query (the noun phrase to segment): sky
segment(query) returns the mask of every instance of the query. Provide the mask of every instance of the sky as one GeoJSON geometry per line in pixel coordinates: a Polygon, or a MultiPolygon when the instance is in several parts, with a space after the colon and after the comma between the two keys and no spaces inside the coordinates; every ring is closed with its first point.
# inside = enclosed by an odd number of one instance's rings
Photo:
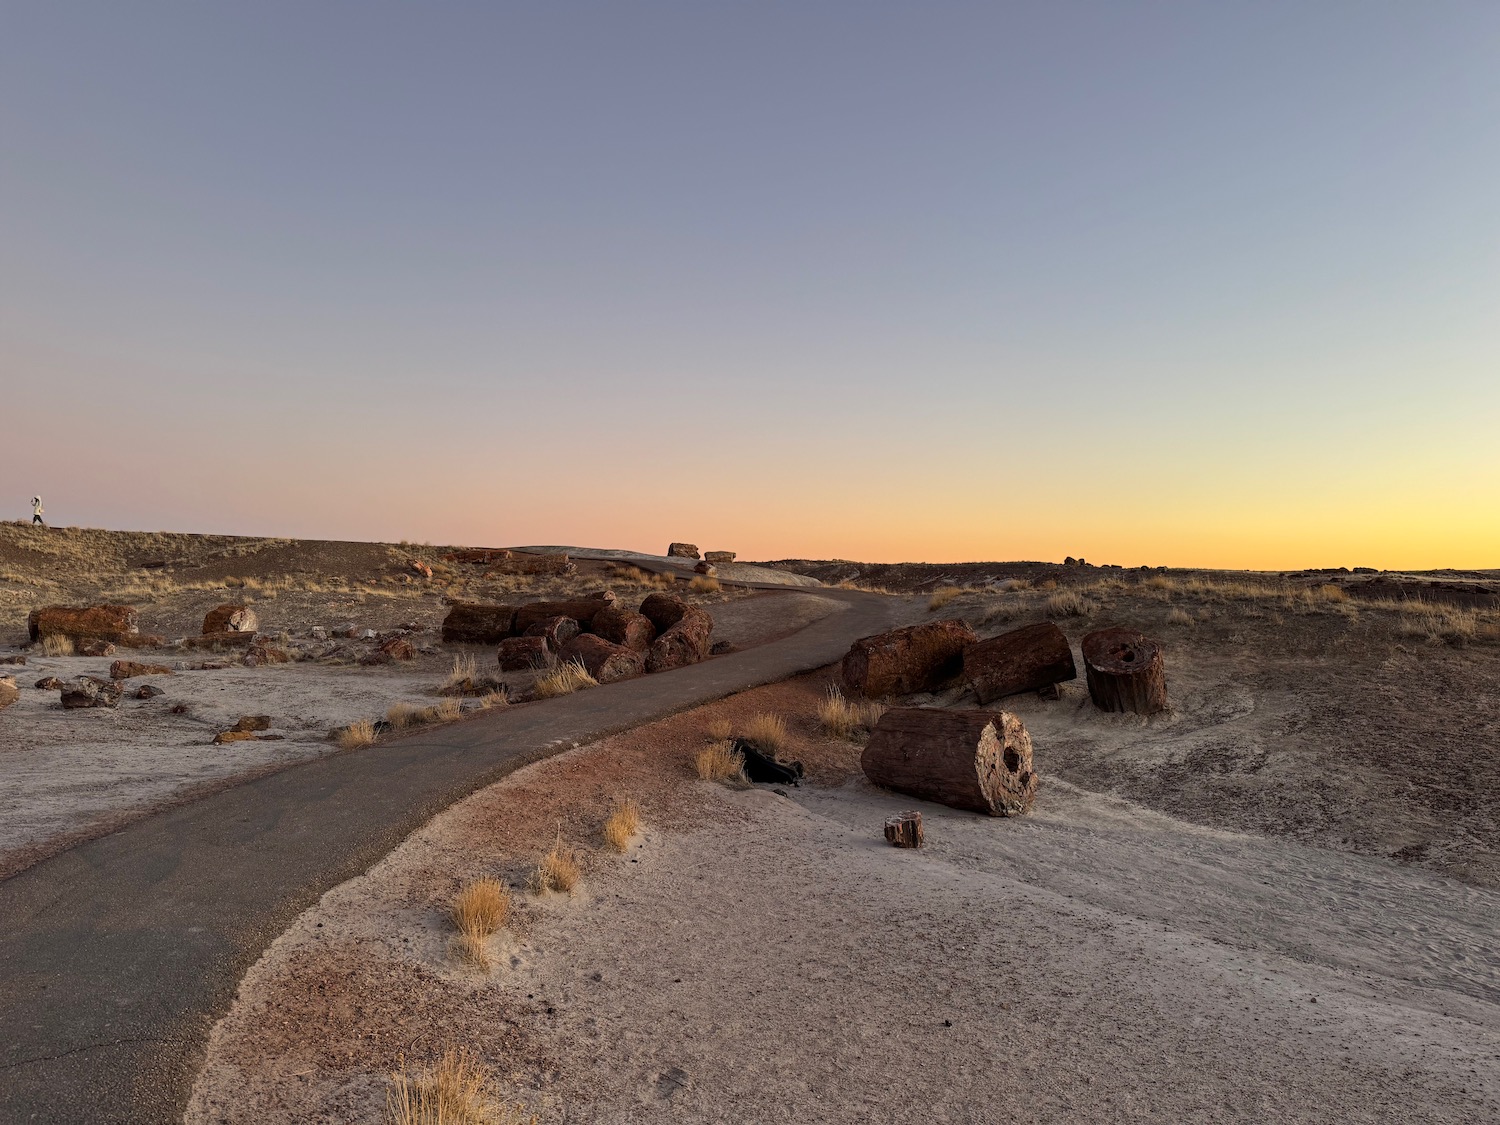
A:
{"type": "Polygon", "coordinates": [[[663,551],[672,539],[750,557],[928,561],[1035,559],[1260,569],[1313,566],[1500,567],[1500,6],[1490,2],[860,3],[99,3],[9,0],[0,5],[0,518],[25,518],[38,491],[57,525],[487,545],[565,544],[663,551]]]}

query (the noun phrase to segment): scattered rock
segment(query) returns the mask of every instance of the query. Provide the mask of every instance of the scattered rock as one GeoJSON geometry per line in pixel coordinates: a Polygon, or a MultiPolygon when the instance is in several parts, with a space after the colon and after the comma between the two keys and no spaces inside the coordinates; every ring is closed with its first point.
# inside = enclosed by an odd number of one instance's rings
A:
{"type": "Polygon", "coordinates": [[[195,637],[186,637],[180,642],[183,647],[198,650],[205,649],[248,648],[256,641],[257,633],[252,630],[236,631],[229,630],[195,637]]]}
{"type": "Polygon", "coordinates": [[[356,638],[362,640],[373,640],[377,638],[378,634],[376,630],[372,628],[366,628],[359,631],[356,638]]]}
{"type": "Polygon", "coordinates": [[[929,691],[958,675],[962,671],[964,650],[979,641],[971,627],[961,619],[946,619],[899,629],[857,640],[843,659],[841,669],[843,688],[848,695],[875,698],[929,691]]]}
{"type": "Polygon", "coordinates": [[[726,640],[721,640],[712,644],[710,648],[710,655],[716,656],[723,655],[736,651],[736,647],[733,643],[726,640]]]}
{"type": "Polygon", "coordinates": [[[550,669],[556,662],[556,653],[544,637],[538,636],[509,637],[501,641],[498,648],[498,664],[501,671],[518,671],[550,669]]]}
{"type": "Polygon", "coordinates": [[[674,542],[669,545],[667,556],[671,557],[686,558],[695,560],[700,558],[700,553],[697,546],[689,543],[674,542]]]}
{"type": "Polygon", "coordinates": [[[256,734],[246,731],[230,730],[216,734],[211,743],[215,745],[245,741],[256,741],[256,734]]]}
{"type": "Polygon", "coordinates": [[[717,568],[706,561],[701,561],[695,565],[694,569],[695,573],[705,576],[713,577],[717,575],[717,568]]]}
{"type": "Polygon", "coordinates": [[[0,711],[15,703],[21,696],[14,677],[5,676],[0,678],[0,711]]]}
{"type": "Polygon", "coordinates": [[[409,566],[414,573],[425,579],[432,579],[432,573],[431,567],[419,560],[414,559],[409,561],[409,566]]]}
{"type": "Polygon", "coordinates": [[[412,642],[404,636],[398,636],[387,639],[379,645],[378,650],[393,660],[400,661],[409,661],[416,658],[416,649],[412,642]]]}
{"type": "Polygon", "coordinates": [[[91,657],[107,657],[113,655],[116,651],[116,646],[112,643],[102,640],[92,640],[79,643],[75,649],[76,655],[91,657]]]}
{"type": "Polygon", "coordinates": [[[151,675],[174,675],[173,669],[164,665],[146,664],[128,660],[116,660],[111,664],[109,672],[111,680],[120,680],[151,675]]]}
{"type": "Polygon", "coordinates": [[[151,684],[143,684],[133,693],[135,698],[145,700],[160,696],[165,694],[162,689],[151,684]]]}
{"type": "Polygon", "coordinates": [[[93,677],[83,677],[76,680],[65,682],[60,686],[61,696],[60,702],[63,709],[106,708],[113,708],[117,706],[124,691],[119,684],[93,677]]]}
{"type": "Polygon", "coordinates": [[[224,604],[213,609],[205,616],[201,631],[204,636],[229,632],[257,632],[259,625],[257,615],[251,607],[241,604],[224,604]]]}
{"type": "Polygon", "coordinates": [[[100,605],[84,607],[52,606],[32,610],[28,617],[28,632],[30,641],[35,643],[49,636],[66,636],[77,642],[81,640],[98,640],[127,643],[139,634],[138,612],[132,607],[124,605],[100,605]]]}
{"type": "Polygon", "coordinates": [[[35,688],[41,690],[57,690],[63,687],[64,683],[61,679],[55,676],[48,676],[36,681],[35,688]]]}
{"type": "Polygon", "coordinates": [[[266,715],[248,715],[240,718],[230,730],[240,732],[257,732],[269,730],[271,725],[271,718],[266,715]]]}
{"type": "Polygon", "coordinates": [[[328,639],[328,630],[322,626],[313,626],[310,631],[310,636],[316,640],[322,641],[328,639]]]}
{"type": "Polygon", "coordinates": [[[0,665],[17,666],[23,666],[27,664],[27,657],[23,654],[17,654],[15,655],[0,657],[0,665]]]}
{"type": "Polygon", "coordinates": [[[733,563],[736,557],[736,553],[731,551],[706,551],[704,554],[704,560],[711,564],[722,565],[733,563]]]}
{"type": "Polygon", "coordinates": [[[246,654],[242,661],[245,666],[252,667],[288,663],[292,661],[292,654],[287,649],[263,643],[258,643],[246,654]]]}

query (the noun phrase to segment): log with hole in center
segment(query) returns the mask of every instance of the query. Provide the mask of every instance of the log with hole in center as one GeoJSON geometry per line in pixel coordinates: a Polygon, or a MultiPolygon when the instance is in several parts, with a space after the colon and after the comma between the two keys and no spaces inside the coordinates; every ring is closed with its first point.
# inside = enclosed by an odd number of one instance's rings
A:
{"type": "Polygon", "coordinates": [[[1031,809],[1038,785],[1030,737],[1020,719],[1010,712],[986,710],[953,711],[921,708],[897,708],[886,711],[872,733],[860,759],[863,771],[874,784],[955,808],[997,816],[1020,816],[1031,809]]]}
{"type": "Polygon", "coordinates": [[[1087,634],[1082,643],[1088,688],[1095,707],[1108,712],[1131,712],[1148,715],[1164,711],[1168,705],[1163,659],[1159,645],[1139,632],[1123,628],[1110,628],[1087,634]]]}

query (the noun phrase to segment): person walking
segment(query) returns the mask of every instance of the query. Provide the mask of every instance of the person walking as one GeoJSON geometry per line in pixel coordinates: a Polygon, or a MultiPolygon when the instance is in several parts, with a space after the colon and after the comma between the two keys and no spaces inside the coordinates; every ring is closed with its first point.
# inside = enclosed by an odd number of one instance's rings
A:
{"type": "Polygon", "coordinates": [[[39,525],[46,526],[42,518],[45,509],[39,496],[35,496],[32,501],[33,513],[33,525],[39,525]]]}

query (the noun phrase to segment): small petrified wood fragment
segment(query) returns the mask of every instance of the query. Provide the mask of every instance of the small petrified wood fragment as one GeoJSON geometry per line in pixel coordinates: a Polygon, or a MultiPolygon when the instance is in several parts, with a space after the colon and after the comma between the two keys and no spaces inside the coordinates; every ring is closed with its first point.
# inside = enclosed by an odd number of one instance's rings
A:
{"type": "Polygon", "coordinates": [[[1071,647],[1061,629],[1053,622],[1044,622],[1008,632],[968,647],[963,654],[963,676],[976,694],[980,703],[986,705],[1005,696],[1038,690],[1048,685],[1075,679],[1077,674],[1071,647]]]}
{"type": "Polygon", "coordinates": [[[899,708],[886,711],[874,729],[861,757],[862,770],[874,784],[953,807],[996,816],[1019,816],[1030,810],[1039,782],[1032,763],[1032,743],[1018,716],[1006,711],[899,708]]]}
{"type": "Polygon", "coordinates": [[[1102,710],[1110,712],[1131,712],[1148,715],[1166,710],[1168,703],[1163,661],[1160,647],[1156,642],[1133,630],[1122,628],[1110,628],[1087,634],[1082,643],[1088,688],[1094,704],[1102,710]]]}
{"type": "Polygon", "coordinates": [[[921,812],[915,811],[907,811],[888,818],[884,825],[884,834],[887,841],[896,847],[909,849],[920,848],[924,841],[924,836],[921,812]]]}

